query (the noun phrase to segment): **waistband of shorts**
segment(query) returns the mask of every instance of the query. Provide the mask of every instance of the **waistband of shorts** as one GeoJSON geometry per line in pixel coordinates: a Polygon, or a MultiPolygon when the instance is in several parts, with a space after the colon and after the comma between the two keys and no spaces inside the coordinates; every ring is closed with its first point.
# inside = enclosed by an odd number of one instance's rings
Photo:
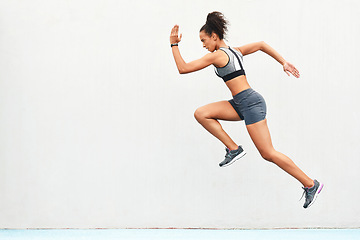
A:
{"type": "Polygon", "coordinates": [[[247,88],[249,89],[246,89],[240,92],[233,96],[233,98],[241,98],[245,97],[250,94],[256,91],[251,88],[247,88]]]}

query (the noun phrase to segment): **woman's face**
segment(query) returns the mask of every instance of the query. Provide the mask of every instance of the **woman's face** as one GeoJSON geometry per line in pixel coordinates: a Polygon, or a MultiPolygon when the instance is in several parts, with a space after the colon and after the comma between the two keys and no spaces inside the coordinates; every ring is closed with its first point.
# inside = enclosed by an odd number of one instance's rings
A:
{"type": "Polygon", "coordinates": [[[216,43],[215,38],[210,36],[203,30],[204,31],[201,31],[199,35],[200,37],[201,42],[203,43],[203,47],[207,49],[208,51],[213,52],[216,50],[216,43]]]}

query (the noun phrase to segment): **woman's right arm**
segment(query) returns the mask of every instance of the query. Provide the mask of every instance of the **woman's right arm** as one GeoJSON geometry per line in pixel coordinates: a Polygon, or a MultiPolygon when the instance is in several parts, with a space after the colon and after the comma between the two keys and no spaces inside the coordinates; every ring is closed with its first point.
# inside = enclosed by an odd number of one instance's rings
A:
{"type": "Polygon", "coordinates": [[[299,78],[300,76],[299,71],[292,64],[288,62],[275,50],[270,46],[263,41],[259,42],[258,42],[245,45],[241,47],[237,48],[243,55],[244,56],[255,52],[259,50],[260,50],[266,53],[270,56],[272,57],[282,65],[284,70],[287,75],[289,75],[289,73],[293,74],[295,77],[299,78]]]}
{"type": "Polygon", "coordinates": [[[259,42],[252,43],[239,47],[238,50],[240,50],[243,55],[244,56],[255,52],[259,50],[260,50],[266,53],[272,57],[276,60],[282,65],[286,62],[284,58],[270,46],[263,41],[259,42]]]}

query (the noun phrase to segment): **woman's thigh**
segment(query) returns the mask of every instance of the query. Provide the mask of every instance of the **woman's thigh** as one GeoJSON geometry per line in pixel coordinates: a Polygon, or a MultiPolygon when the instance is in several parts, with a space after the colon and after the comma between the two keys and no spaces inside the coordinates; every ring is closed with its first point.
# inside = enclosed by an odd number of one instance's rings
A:
{"type": "Polygon", "coordinates": [[[198,108],[195,112],[194,116],[198,119],[199,118],[208,118],[221,120],[232,121],[240,121],[241,119],[238,114],[233,107],[228,101],[221,101],[217,102],[214,102],[198,108]]]}
{"type": "Polygon", "coordinates": [[[252,124],[246,126],[250,136],[255,145],[262,156],[266,156],[272,153],[274,150],[271,138],[270,132],[268,128],[267,121],[266,119],[263,120],[256,123],[252,124]]]}

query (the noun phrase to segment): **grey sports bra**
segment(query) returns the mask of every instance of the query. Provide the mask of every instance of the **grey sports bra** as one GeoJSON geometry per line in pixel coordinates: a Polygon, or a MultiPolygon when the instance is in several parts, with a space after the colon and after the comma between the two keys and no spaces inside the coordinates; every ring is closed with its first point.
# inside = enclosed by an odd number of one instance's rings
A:
{"type": "Polygon", "coordinates": [[[228,63],[223,67],[215,67],[215,73],[224,80],[224,82],[228,81],[236,77],[243,75],[245,75],[245,72],[243,66],[243,55],[238,51],[230,47],[228,48],[227,48],[222,47],[218,49],[223,51],[228,55],[229,59],[228,63]]]}

